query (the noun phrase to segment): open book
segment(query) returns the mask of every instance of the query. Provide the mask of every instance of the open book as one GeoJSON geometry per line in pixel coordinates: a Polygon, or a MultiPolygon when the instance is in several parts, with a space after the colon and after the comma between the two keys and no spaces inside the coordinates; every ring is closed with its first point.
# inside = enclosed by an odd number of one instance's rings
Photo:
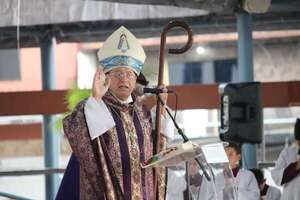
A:
{"type": "Polygon", "coordinates": [[[153,167],[159,167],[159,166],[163,167],[174,166],[186,161],[188,161],[194,159],[200,152],[200,148],[198,144],[193,143],[190,141],[187,142],[178,144],[171,146],[162,151],[146,160],[142,163],[141,164],[142,168],[153,167]]]}

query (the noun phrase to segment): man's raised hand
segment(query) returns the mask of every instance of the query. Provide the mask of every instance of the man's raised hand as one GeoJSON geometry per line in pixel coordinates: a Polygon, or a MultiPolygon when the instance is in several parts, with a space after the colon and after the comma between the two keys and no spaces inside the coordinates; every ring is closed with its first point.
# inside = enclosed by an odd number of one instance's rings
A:
{"type": "Polygon", "coordinates": [[[110,85],[110,81],[109,77],[105,77],[107,76],[105,75],[102,68],[100,67],[98,67],[95,73],[93,81],[92,91],[92,95],[97,101],[101,100],[104,95],[107,91],[110,85]]]}

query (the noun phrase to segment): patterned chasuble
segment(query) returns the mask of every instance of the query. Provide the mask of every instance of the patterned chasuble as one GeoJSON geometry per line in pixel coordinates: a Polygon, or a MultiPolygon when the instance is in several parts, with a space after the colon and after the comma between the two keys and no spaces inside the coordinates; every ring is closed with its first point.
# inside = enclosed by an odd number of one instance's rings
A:
{"type": "Polygon", "coordinates": [[[150,116],[143,112],[139,107],[134,104],[120,104],[112,95],[108,95],[103,99],[108,106],[111,112],[116,125],[114,129],[109,131],[109,133],[102,136],[104,138],[115,172],[117,179],[121,186],[125,199],[150,199],[150,194],[153,194],[152,187],[153,183],[152,170],[150,169],[145,170],[140,167],[140,163],[147,157],[151,156],[152,152],[152,142],[151,133],[150,116]],[[146,172],[148,177],[146,180],[146,172]]]}
{"type": "MultiPolygon", "coordinates": [[[[105,133],[96,139],[92,141],[91,148],[97,164],[95,166],[99,171],[99,180],[91,180],[99,182],[94,184],[99,184],[101,188],[95,188],[99,193],[105,193],[98,198],[97,191],[89,197],[88,192],[94,193],[91,191],[86,191],[90,178],[86,171],[91,171],[88,174],[92,174],[93,163],[87,162],[85,154],[86,150],[76,150],[74,145],[72,145],[72,138],[66,133],[70,142],[71,146],[79,161],[81,174],[80,177],[82,183],[86,183],[80,185],[80,193],[81,199],[97,199],[117,200],[121,199],[128,200],[154,200],[153,168],[142,169],[139,164],[153,154],[153,143],[150,113],[143,107],[136,102],[132,104],[122,104],[111,94],[107,93],[103,98],[111,113],[115,122],[116,126],[105,133]],[[80,158],[84,159],[82,162],[80,158]]],[[[163,200],[165,195],[165,175],[163,167],[159,172],[158,178],[159,190],[159,200],[163,200]]],[[[80,138],[81,142],[85,139],[80,138]]]]}

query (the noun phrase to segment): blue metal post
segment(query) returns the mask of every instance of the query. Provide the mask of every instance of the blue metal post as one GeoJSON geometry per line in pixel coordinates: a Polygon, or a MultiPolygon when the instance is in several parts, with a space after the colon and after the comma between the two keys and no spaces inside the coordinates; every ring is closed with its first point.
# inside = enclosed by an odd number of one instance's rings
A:
{"type": "MultiPolygon", "coordinates": [[[[252,20],[251,15],[245,12],[241,11],[242,12],[237,13],[237,19],[238,41],[238,60],[239,82],[249,82],[253,81],[253,54],[252,31],[252,20]]],[[[242,147],[242,163],[244,168],[248,169],[257,167],[257,160],[256,145],[254,144],[245,143],[242,147]]]]}
{"type": "MultiPolygon", "coordinates": [[[[44,150],[44,162],[46,168],[58,168],[59,148],[59,142],[60,136],[55,129],[55,117],[50,115],[43,115],[43,128],[44,150]]],[[[55,89],[55,67],[54,50],[53,46],[54,42],[53,38],[49,36],[42,41],[41,48],[42,72],[42,76],[43,90],[51,90],[55,89]]],[[[57,174],[49,174],[51,175],[46,175],[45,180],[45,184],[46,200],[51,200],[55,199],[55,196],[58,189],[59,183],[59,178],[57,174]]]]}

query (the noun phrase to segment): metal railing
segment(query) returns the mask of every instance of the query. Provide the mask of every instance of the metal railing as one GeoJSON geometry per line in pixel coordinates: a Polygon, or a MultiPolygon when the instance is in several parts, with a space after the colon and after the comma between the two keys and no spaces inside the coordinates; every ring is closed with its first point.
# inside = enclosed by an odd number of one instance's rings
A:
{"type": "MultiPolygon", "coordinates": [[[[43,169],[25,170],[16,170],[0,171],[0,177],[9,176],[22,176],[39,175],[46,175],[56,173],[64,173],[65,171],[65,169],[59,168],[47,168],[43,169]]],[[[3,192],[0,191],[0,197],[5,197],[9,199],[20,200],[34,200],[32,199],[15,195],[9,193],[3,192]]]]}

